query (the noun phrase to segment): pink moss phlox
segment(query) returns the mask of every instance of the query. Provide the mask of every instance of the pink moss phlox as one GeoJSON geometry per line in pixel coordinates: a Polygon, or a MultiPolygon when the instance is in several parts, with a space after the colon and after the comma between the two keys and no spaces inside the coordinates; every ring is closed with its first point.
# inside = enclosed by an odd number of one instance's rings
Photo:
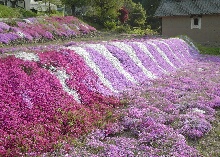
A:
{"type": "MultiPolygon", "coordinates": [[[[83,133],[87,132],[95,127],[93,124],[103,117],[106,111],[119,104],[118,100],[112,97],[105,97],[88,88],[83,89],[88,85],[81,80],[81,84],[77,84],[79,89],[83,88],[81,92],[83,96],[83,100],[88,107],[81,104],[77,104],[75,100],[63,90],[59,80],[40,64],[32,61],[25,61],[12,57],[1,59],[0,67],[0,95],[1,101],[0,105],[1,109],[0,114],[1,123],[0,128],[1,134],[0,139],[2,148],[1,149],[1,155],[8,156],[16,156],[22,153],[40,152],[50,151],[54,149],[58,142],[63,140],[67,137],[77,137],[83,133]],[[75,121],[71,121],[76,117],[75,121]]],[[[75,77],[73,81],[69,81],[74,84],[75,80],[79,81],[80,79],[84,78],[91,82],[88,71],[82,71],[81,75],[78,68],[78,72],[75,72],[79,78],[75,77]]],[[[68,64],[64,64],[68,62],[68,57],[66,57],[66,62],[60,58],[60,62],[56,63],[56,66],[62,66],[68,69],[68,64]]],[[[87,68],[79,61],[83,61],[79,57],[75,56],[79,68],[87,68]]],[[[50,60],[54,65],[56,60],[53,59],[50,60]]],[[[47,58],[42,61],[42,63],[46,62],[47,58]]],[[[77,70],[77,67],[71,70],[77,70]]],[[[74,71],[68,70],[69,73],[74,71]]],[[[73,61],[72,66],[74,66],[73,61]]]]}
{"type": "Polygon", "coordinates": [[[44,19],[40,18],[34,18],[26,19],[22,21],[17,21],[15,25],[11,26],[3,22],[0,23],[0,32],[1,34],[0,43],[7,44],[14,42],[24,43],[25,42],[35,42],[51,40],[61,38],[65,39],[66,38],[71,38],[81,34],[88,34],[92,32],[95,32],[96,30],[95,28],[84,23],[75,17],[71,16],[68,16],[64,17],[49,17],[44,19]],[[79,26],[79,30],[74,26],[78,25],[79,26]],[[18,35],[19,36],[15,37],[14,33],[17,33],[18,35]],[[26,40],[20,40],[20,38],[22,38],[26,40]]]}

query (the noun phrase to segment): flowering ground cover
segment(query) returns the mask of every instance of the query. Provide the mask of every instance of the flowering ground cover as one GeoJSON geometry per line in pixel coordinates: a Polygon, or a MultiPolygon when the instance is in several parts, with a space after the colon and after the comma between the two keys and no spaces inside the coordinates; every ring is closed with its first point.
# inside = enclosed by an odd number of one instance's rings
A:
{"type": "MultiPolygon", "coordinates": [[[[197,141],[211,131],[211,125],[214,119],[215,111],[220,105],[219,89],[220,77],[220,64],[219,59],[203,57],[169,75],[165,75],[148,83],[148,86],[144,85],[143,87],[134,87],[124,92],[122,96],[127,103],[126,107],[118,109],[116,112],[122,114],[120,120],[116,123],[102,130],[99,129],[94,131],[87,136],[76,141],[75,144],[68,153],[61,149],[61,151],[52,153],[64,156],[110,156],[108,157],[115,156],[147,156],[160,157],[164,156],[187,157],[196,157],[203,156],[195,149],[187,144],[187,140],[197,141]]],[[[209,152],[206,156],[219,156],[218,148],[215,152],[209,152]]]]}
{"type": "Polygon", "coordinates": [[[87,34],[91,34],[97,30],[93,27],[81,21],[77,18],[72,16],[67,16],[65,17],[57,17],[31,18],[25,19],[22,21],[4,22],[0,22],[0,45],[15,44],[20,44],[38,42],[42,42],[59,39],[69,39],[73,38],[87,34]]]}
{"type": "Polygon", "coordinates": [[[176,38],[166,39],[146,39],[119,40],[104,42],[85,42],[77,43],[73,42],[60,46],[51,46],[48,51],[44,47],[9,49],[5,49],[0,61],[0,109],[0,133],[0,156],[19,156],[23,155],[34,156],[41,154],[41,156],[107,156],[111,157],[124,156],[169,156],[186,157],[201,156],[197,150],[187,144],[187,139],[197,140],[205,135],[211,130],[216,108],[220,106],[219,80],[220,70],[220,59],[200,56],[196,49],[181,39],[176,38]]]}

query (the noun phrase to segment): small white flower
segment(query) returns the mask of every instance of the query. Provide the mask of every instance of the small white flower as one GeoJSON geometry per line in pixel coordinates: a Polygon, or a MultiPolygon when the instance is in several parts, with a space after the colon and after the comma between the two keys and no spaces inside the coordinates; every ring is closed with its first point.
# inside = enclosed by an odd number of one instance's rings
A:
{"type": "Polygon", "coordinates": [[[197,113],[195,112],[204,114],[207,113],[203,110],[196,108],[192,108],[192,112],[193,112],[197,113]]]}

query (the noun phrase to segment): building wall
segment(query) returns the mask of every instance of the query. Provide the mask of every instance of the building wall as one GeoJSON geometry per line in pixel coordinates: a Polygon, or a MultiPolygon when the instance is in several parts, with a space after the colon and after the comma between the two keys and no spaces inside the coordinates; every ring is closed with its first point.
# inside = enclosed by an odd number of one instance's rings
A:
{"type": "MultiPolygon", "coordinates": [[[[25,0],[23,1],[18,1],[17,4],[18,6],[27,10],[30,10],[30,0],[25,0]]],[[[9,1],[4,0],[0,0],[0,2],[3,2],[5,4],[6,2],[7,6],[11,7],[11,2],[9,1]]],[[[2,3],[0,3],[0,4],[1,4],[2,3]]]]}
{"type": "Polygon", "coordinates": [[[163,17],[162,20],[162,35],[166,36],[171,37],[179,35],[186,35],[193,39],[195,41],[201,43],[220,43],[220,15],[203,15],[201,19],[201,29],[196,28],[192,29],[191,28],[191,20],[190,16],[183,16],[167,17],[163,17]]]}
{"type": "Polygon", "coordinates": [[[5,5],[5,0],[0,0],[0,4],[5,5]]]}
{"type": "Polygon", "coordinates": [[[25,8],[26,10],[30,10],[30,0],[25,0],[25,8]]]}

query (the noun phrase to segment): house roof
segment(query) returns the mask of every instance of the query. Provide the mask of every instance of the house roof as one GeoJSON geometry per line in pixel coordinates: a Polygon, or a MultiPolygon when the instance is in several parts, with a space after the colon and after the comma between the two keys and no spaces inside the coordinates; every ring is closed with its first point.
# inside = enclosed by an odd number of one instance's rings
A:
{"type": "Polygon", "coordinates": [[[196,15],[215,14],[220,14],[220,0],[161,0],[161,2],[155,13],[155,16],[159,17],[170,16],[180,16],[192,15],[196,15]]]}

